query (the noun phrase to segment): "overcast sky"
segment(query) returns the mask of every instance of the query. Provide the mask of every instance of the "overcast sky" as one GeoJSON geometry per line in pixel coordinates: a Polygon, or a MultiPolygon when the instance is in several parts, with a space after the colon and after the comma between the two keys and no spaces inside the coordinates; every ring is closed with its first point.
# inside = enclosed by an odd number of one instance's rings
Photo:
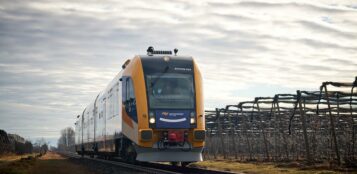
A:
{"type": "Polygon", "coordinates": [[[59,130],[67,126],[74,126],[75,116],[81,112],[120,70],[123,62],[137,54],[145,54],[148,46],[153,46],[157,49],[179,49],[179,55],[190,55],[196,59],[204,76],[204,87],[206,108],[213,108],[252,99],[256,96],[271,96],[276,93],[293,93],[298,89],[317,90],[322,81],[342,81],[351,82],[357,74],[357,2],[340,0],[336,1],[299,1],[295,2],[285,1],[226,1],[222,0],[192,1],[177,0],[173,1],[98,1],[92,0],[80,1],[74,0],[60,1],[36,1],[0,0],[0,128],[12,133],[17,133],[29,139],[44,137],[54,142],[59,136],[59,130]]]}

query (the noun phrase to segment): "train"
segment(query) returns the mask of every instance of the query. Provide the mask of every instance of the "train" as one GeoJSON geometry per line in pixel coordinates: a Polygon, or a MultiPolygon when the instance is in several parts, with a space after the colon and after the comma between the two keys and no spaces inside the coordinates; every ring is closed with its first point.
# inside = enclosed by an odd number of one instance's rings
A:
{"type": "Polygon", "coordinates": [[[149,47],[146,55],[137,55],[123,63],[120,71],[114,78],[77,117],[75,124],[75,149],[78,154],[91,156],[98,155],[106,158],[117,157],[132,163],[139,161],[148,162],[170,162],[174,164],[179,163],[184,166],[192,162],[203,161],[202,154],[205,143],[205,117],[204,112],[202,75],[195,61],[192,56],[177,56],[178,49],[174,49],[174,54],[170,51],[162,51],[149,47]]]}

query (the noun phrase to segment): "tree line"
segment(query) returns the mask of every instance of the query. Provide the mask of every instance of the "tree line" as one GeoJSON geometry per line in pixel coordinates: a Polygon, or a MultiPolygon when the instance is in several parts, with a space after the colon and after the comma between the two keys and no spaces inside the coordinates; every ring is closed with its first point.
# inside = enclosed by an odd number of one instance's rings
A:
{"type": "Polygon", "coordinates": [[[9,134],[5,131],[4,130],[0,130],[0,155],[4,154],[13,153],[19,154],[34,153],[39,153],[43,154],[47,152],[48,150],[48,144],[45,140],[44,138],[37,139],[33,144],[30,140],[26,140],[22,137],[16,134],[9,134]]]}
{"type": "Polygon", "coordinates": [[[68,151],[75,152],[75,133],[73,129],[74,128],[68,127],[63,129],[62,129],[60,133],[61,134],[60,137],[57,142],[57,150],[62,151],[68,151]]]}

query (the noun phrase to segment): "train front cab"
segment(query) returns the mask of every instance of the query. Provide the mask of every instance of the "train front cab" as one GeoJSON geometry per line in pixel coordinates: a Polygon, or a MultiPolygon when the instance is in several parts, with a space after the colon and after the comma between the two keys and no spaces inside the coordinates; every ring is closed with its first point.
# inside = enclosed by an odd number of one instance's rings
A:
{"type": "Polygon", "coordinates": [[[136,56],[125,68],[123,72],[122,82],[123,86],[123,134],[129,138],[134,144],[136,153],[136,160],[141,161],[158,161],[181,162],[187,162],[202,161],[202,151],[204,146],[205,134],[205,125],[203,103],[202,78],[199,70],[195,62],[191,57],[162,56],[136,56]]]}

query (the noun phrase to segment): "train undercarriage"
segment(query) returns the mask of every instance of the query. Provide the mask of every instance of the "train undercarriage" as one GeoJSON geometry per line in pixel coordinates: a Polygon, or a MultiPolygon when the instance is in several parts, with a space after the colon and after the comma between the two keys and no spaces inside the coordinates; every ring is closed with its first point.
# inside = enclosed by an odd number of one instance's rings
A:
{"type": "Polygon", "coordinates": [[[131,140],[125,137],[117,138],[115,141],[107,142],[107,145],[111,151],[106,151],[100,150],[102,143],[88,143],[81,145],[77,145],[76,148],[77,153],[81,155],[88,155],[91,157],[98,156],[105,159],[118,158],[118,157],[127,162],[133,164],[139,162],[169,162],[173,165],[178,166],[186,166],[192,162],[202,161],[202,155],[203,147],[192,147],[191,143],[187,139],[187,134],[183,133],[181,138],[178,133],[176,136],[168,131],[163,131],[161,139],[157,142],[151,147],[141,147],[132,142],[131,140]]]}

